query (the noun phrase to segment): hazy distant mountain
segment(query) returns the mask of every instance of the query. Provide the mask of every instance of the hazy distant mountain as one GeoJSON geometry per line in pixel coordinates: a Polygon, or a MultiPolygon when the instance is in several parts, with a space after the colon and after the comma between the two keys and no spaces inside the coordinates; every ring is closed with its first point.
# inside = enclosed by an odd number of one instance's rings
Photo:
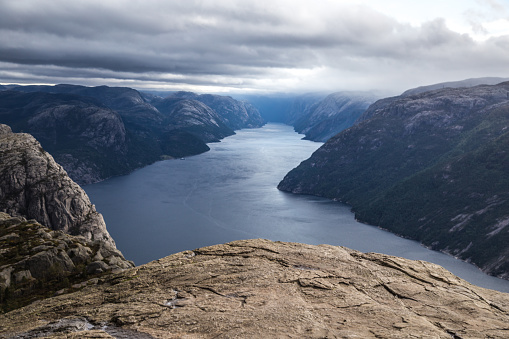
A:
{"type": "Polygon", "coordinates": [[[367,92],[350,92],[346,91],[331,94],[319,102],[307,101],[303,101],[309,105],[303,108],[303,114],[296,118],[293,124],[296,131],[306,135],[305,139],[324,142],[341,131],[352,126],[358,118],[377,98],[371,93],[367,92]]]}
{"type": "Polygon", "coordinates": [[[309,93],[292,96],[287,95],[277,96],[247,96],[246,98],[255,105],[267,121],[283,122],[294,127],[297,132],[306,135],[305,139],[317,141],[325,141],[344,129],[350,127],[369,105],[375,101],[377,97],[372,92],[356,92],[345,91],[333,93],[328,95],[323,93],[309,93]]]}
{"type": "Polygon", "coordinates": [[[285,122],[293,126],[299,121],[311,115],[316,108],[323,99],[327,97],[327,95],[322,93],[307,93],[295,97],[287,108],[285,115],[285,122]]]}
{"type": "Polygon", "coordinates": [[[332,138],[298,167],[290,172],[280,184],[279,189],[296,193],[317,195],[339,200],[351,205],[359,220],[391,230],[398,234],[418,240],[435,249],[444,251],[474,263],[490,274],[509,279],[509,161],[509,82],[493,86],[485,85],[467,88],[447,88],[381,100],[370,106],[359,123],[332,138]]]}
{"type": "Polygon", "coordinates": [[[495,85],[504,82],[509,81],[509,78],[493,77],[484,77],[480,78],[472,78],[459,81],[445,82],[426,86],[422,86],[405,91],[401,96],[407,96],[422,93],[428,91],[445,88],[450,88],[471,87],[479,85],[495,85]]]}
{"type": "Polygon", "coordinates": [[[265,121],[280,123],[288,123],[287,120],[286,113],[295,98],[295,94],[275,94],[273,95],[241,95],[237,97],[241,100],[247,101],[251,104],[259,111],[261,118],[265,121]]]}

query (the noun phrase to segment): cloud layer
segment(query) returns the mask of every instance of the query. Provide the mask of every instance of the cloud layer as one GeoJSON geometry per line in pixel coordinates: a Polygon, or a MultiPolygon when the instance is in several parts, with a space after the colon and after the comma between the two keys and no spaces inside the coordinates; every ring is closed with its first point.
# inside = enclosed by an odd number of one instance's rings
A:
{"type": "MultiPolygon", "coordinates": [[[[358,89],[385,89],[391,91],[401,91],[409,87],[442,81],[484,76],[509,76],[509,35],[492,36],[484,40],[476,40],[470,35],[453,31],[448,26],[447,18],[438,17],[418,25],[410,24],[365,5],[338,1],[317,0],[312,2],[300,0],[245,1],[200,1],[196,0],[174,1],[77,1],[55,0],[44,3],[33,0],[4,1],[0,5],[0,83],[68,83],[124,85],[135,87],[185,89],[212,91],[232,90],[243,91],[292,91],[358,89]]],[[[480,15],[466,9],[473,28],[486,33],[485,25],[479,22],[480,15]]],[[[485,6],[500,6],[498,21],[509,23],[505,6],[494,0],[489,0],[485,6]]]]}

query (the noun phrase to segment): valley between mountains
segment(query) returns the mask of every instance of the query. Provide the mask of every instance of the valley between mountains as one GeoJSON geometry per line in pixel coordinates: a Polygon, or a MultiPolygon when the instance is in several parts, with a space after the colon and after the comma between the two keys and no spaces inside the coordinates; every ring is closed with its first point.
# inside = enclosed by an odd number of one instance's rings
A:
{"type": "Polygon", "coordinates": [[[489,274],[509,280],[509,83],[490,78],[443,84],[409,90],[397,97],[381,98],[370,92],[344,92],[278,97],[255,97],[238,100],[231,97],[187,92],[148,93],[122,87],[62,85],[52,86],[3,86],[0,92],[0,178],[0,338],[114,338],[119,337],[150,338],[262,336],[321,337],[409,338],[415,336],[434,338],[503,338],[509,336],[509,300],[506,294],[477,287],[461,280],[437,265],[328,245],[318,246],[254,239],[184,251],[138,267],[124,257],[109,234],[102,216],[78,184],[92,183],[123,174],[162,159],[181,158],[208,151],[207,143],[217,142],[241,129],[262,127],[266,121],[286,122],[309,139],[326,142],[308,159],[286,175],[277,187],[283,191],[324,197],[349,204],[360,221],[380,227],[475,264],[489,274]]]}

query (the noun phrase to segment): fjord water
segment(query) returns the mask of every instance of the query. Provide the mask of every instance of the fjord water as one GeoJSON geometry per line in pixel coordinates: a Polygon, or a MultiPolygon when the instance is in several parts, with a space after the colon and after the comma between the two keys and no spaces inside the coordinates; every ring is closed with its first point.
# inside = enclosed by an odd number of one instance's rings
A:
{"type": "Polygon", "coordinates": [[[317,197],[295,195],[278,191],[276,186],[286,173],[312,154],[322,144],[304,140],[289,126],[278,124],[268,124],[262,128],[242,130],[218,143],[209,144],[211,150],[206,153],[184,159],[161,161],[136,171],[126,176],[118,177],[84,187],[98,211],[103,214],[109,231],[125,257],[139,265],[180,251],[242,239],[259,238],[313,244],[327,244],[344,246],[364,252],[376,252],[432,262],[440,265],[466,280],[477,285],[509,293],[509,281],[487,276],[475,267],[450,256],[430,250],[413,241],[404,239],[375,227],[356,222],[348,206],[317,197]]]}

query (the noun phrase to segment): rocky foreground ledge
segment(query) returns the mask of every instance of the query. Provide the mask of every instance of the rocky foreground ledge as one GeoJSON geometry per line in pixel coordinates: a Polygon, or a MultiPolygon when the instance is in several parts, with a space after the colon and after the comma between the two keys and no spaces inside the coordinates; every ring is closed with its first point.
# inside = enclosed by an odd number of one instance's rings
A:
{"type": "Polygon", "coordinates": [[[13,217],[0,211],[0,313],[20,307],[37,299],[41,299],[56,293],[60,294],[79,289],[90,282],[95,281],[104,274],[117,272],[134,267],[134,263],[126,260],[121,252],[107,243],[98,240],[92,241],[80,236],[72,236],[60,231],[51,230],[34,220],[27,220],[22,217],[13,217]]]}
{"type": "Polygon", "coordinates": [[[421,261],[413,261],[381,254],[363,253],[345,248],[326,245],[315,246],[293,243],[272,242],[267,240],[245,240],[178,253],[165,258],[100,279],[75,292],[48,298],[0,316],[0,338],[50,337],[55,338],[207,338],[211,337],[232,338],[287,337],[392,338],[509,338],[509,295],[471,285],[437,265],[421,261]]]}

